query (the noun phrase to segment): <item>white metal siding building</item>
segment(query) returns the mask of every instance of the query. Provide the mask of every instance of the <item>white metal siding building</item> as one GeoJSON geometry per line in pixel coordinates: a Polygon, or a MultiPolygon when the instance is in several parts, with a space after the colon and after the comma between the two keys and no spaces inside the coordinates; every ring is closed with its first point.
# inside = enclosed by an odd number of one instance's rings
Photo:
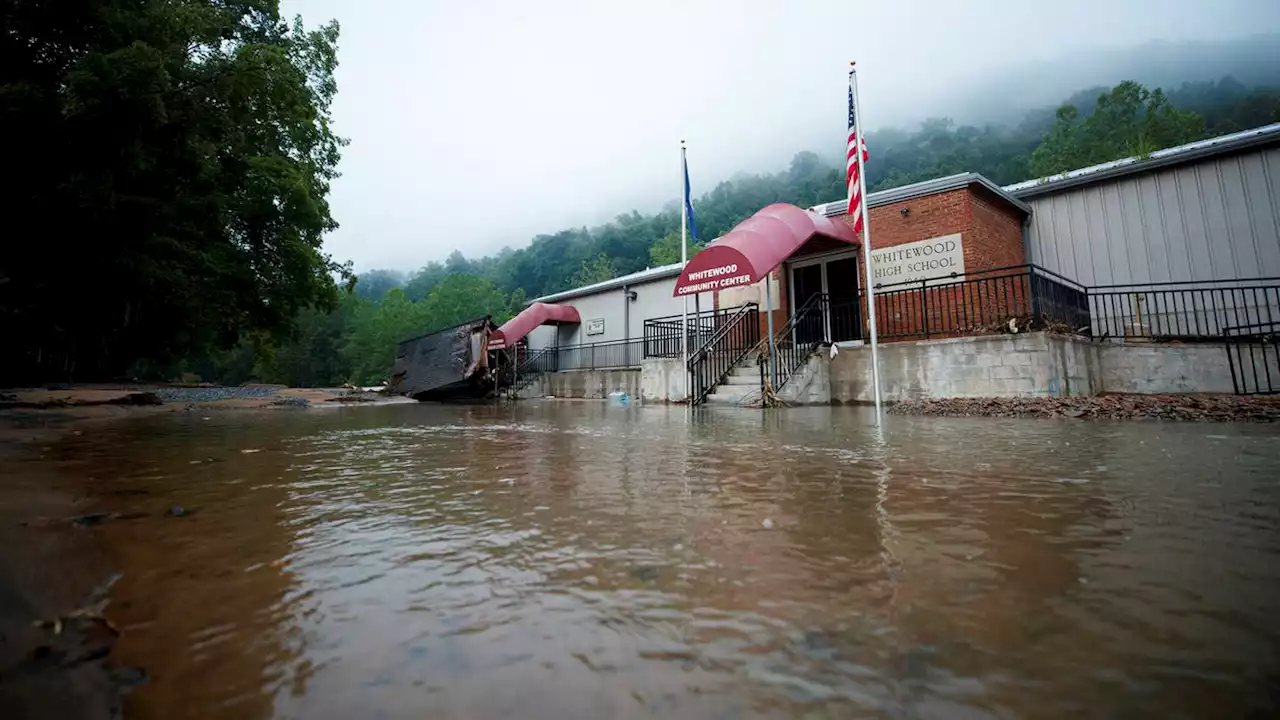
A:
{"type": "Polygon", "coordinates": [[[1033,208],[1026,237],[1028,260],[1087,286],[1224,280],[1280,277],[1280,124],[1273,125],[1152,153],[1149,157],[1121,160],[1004,188],[1033,208]]]}

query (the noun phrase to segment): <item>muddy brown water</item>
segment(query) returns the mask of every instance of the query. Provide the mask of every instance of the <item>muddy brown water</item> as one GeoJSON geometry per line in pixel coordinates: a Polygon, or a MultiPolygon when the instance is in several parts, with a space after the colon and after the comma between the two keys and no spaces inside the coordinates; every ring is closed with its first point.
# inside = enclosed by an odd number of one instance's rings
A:
{"type": "Polygon", "coordinates": [[[143,418],[93,428],[53,449],[57,472],[104,510],[132,514],[94,529],[124,577],[113,590],[109,616],[124,631],[113,658],[149,669],[153,680],[126,700],[131,718],[671,717],[1104,718],[1272,716],[1280,699],[1280,429],[1270,426],[890,417],[877,432],[866,409],[822,408],[777,412],[610,407],[600,403],[528,402],[511,407],[414,405],[317,411],[232,412],[143,418]],[[164,515],[175,504],[191,512],[183,518],[164,515]]]}

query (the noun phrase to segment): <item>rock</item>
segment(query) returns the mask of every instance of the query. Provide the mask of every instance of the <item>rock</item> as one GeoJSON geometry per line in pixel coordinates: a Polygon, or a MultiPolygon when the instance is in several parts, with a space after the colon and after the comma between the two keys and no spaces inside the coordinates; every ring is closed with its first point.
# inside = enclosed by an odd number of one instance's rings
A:
{"type": "Polygon", "coordinates": [[[765,529],[772,529],[774,526],[774,521],[770,518],[765,518],[762,523],[762,527],[765,529]]]}
{"type": "Polygon", "coordinates": [[[194,510],[185,508],[180,505],[173,505],[167,512],[167,514],[173,517],[186,517],[193,514],[194,510]]]}
{"type": "Polygon", "coordinates": [[[113,518],[115,514],[108,512],[100,512],[87,514],[74,518],[73,521],[76,525],[85,526],[92,526],[100,524],[104,521],[113,518]]]}

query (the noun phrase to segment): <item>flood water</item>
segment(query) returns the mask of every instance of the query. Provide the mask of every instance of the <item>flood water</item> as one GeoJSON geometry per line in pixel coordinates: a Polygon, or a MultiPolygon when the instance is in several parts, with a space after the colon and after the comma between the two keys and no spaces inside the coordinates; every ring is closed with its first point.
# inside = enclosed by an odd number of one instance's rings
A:
{"type": "Polygon", "coordinates": [[[585,718],[630,717],[1142,718],[1274,716],[1280,696],[1280,428],[1269,426],[889,417],[883,432],[872,427],[869,410],[847,408],[711,411],[538,401],[503,407],[413,405],[319,411],[230,412],[143,418],[95,428],[55,449],[58,471],[104,510],[146,514],[95,528],[123,576],[107,614],[124,631],[113,658],[149,669],[152,680],[128,699],[129,718],[585,718]],[[194,512],[185,518],[163,515],[176,504],[194,512]]]}

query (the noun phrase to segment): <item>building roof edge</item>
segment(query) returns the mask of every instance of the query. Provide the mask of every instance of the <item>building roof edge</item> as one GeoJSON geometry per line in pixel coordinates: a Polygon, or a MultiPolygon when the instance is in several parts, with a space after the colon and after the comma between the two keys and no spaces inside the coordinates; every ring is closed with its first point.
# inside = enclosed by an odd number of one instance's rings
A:
{"type": "MultiPolygon", "coordinates": [[[[1031,214],[1031,208],[1025,203],[979,173],[967,172],[869,193],[867,197],[867,206],[872,208],[977,185],[985,189],[1027,215],[1031,214]]],[[[813,206],[812,210],[829,217],[847,214],[847,200],[838,200],[813,206]]]]}
{"type": "Polygon", "coordinates": [[[1071,188],[1218,156],[1254,147],[1280,142],[1280,122],[1268,125],[1156,151],[1145,157],[1138,156],[1121,159],[1042,178],[1025,181],[1003,187],[1004,191],[1018,198],[1028,198],[1071,188]]]}
{"type": "Polygon", "coordinates": [[[529,300],[527,304],[538,302],[552,303],[592,294],[628,285],[650,282],[678,275],[683,265],[676,263],[652,268],[611,279],[543,296],[529,300]]]}

